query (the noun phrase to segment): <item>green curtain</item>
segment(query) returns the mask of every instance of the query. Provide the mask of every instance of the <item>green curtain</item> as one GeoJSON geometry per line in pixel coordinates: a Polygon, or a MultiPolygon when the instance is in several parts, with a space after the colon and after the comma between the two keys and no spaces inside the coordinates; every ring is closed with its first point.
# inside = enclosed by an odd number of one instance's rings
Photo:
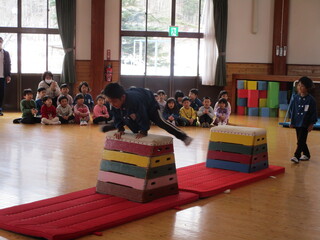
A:
{"type": "Polygon", "coordinates": [[[215,85],[218,86],[226,86],[226,47],[227,31],[228,9],[228,0],[213,0],[214,4],[214,21],[216,38],[219,54],[217,61],[215,79],[215,85]]]}
{"type": "Polygon", "coordinates": [[[56,0],[56,6],[57,16],[59,31],[65,53],[64,61],[63,62],[61,82],[64,83],[75,83],[75,64],[74,53],[75,45],[74,47],[75,41],[75,34],[76,12],[76,0],[56,0]]]}

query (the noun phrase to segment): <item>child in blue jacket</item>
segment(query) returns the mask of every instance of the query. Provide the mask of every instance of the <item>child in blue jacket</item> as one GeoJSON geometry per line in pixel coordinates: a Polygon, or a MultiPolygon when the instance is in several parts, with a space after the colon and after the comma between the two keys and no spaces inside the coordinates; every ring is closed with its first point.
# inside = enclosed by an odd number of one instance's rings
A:
{"type": "Polygon", "coordinates": [[[164,129],[168,132],[184,142],[187,145],[191,144],[192,138],[178,128],[167,122],[163,117],[159,109],[159,105],[155,99],[153,93],[149,90],[141,88],[131,88],[127,90],[117,83],[109,83],[104,90],[104,94],[111,105],[112,106],[111,111],[113,114],[114,120],[114,124],[118,131],[115,135],[119,140],[125,132],[124,126],[128,126],[131,131],[137,134],[135,138],[141,138],[147,136],[150,128],[150,121],[154,122],[158,126],[164,129]]]}
{"type": "Polygon", "coordinates": [[[310,153],[307,144],[307,137],[309,132],[313,129],[313,125],[317,122],[317,115],[316,102],[314,98],[309,93],[313,86],[313,83],[311,79],[307,77],[303,77],[298,80],[297,88],[298,94],[295,95],[291,101],[289,112],[291,121],[290,126],[296,128],[297,143],[297,147],[293,158],[292,156],[291,161],[295,163],[299,163],[299,161],[305,161],[310,159],[310,153]],[[304,154],[301,156],[302,152],[304,154]]]}
{"type": "Polygon", "coordinates": [[[166,104],[164,108],[163,115],[164,119],[171,123],[172,124],[176,126],[179,126],[179,121],[182,121],[178,118],[180,118],[179,113],[179,109],[176,102],[174,98],[168,98],[166,102],[166,104]]]}

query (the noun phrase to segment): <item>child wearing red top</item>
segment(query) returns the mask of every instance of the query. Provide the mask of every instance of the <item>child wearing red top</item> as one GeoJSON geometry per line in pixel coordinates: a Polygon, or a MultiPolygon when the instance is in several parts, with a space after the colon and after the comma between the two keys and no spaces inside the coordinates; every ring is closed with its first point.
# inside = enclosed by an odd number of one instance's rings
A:
{"type": "Polygon", "coordinates": [[[85,104],[84,103],[84,95],[81,93],[80,93],[76,95],[75,99],[76,105],[75,104],[74,109],[75,123],[81,124],[79,125],[83,126],[86,126],[90,120],[90,111],[87,105],[85,104]]]}
{"type": "Polygon", "coordinates": [[[42,124],[49,125],[54,125],[61,124],[58,117],[56,115],[56,109],[52,104],[52,98],[49,96],[45,96],[43,99],[43,103],[44,103],[41,108],[42,117],[41,122],[42,124]]]}
{"type": "Polygon", "coordinates": [[[102,123],[106,123],[108,122],[109,114],[107,109],[105,105],[105,99],[103,95],[98,95],[96,99],[97,104],[95,106],[93,110],[93,117],[92,115],[93,123],[96,124],[102,123]]]}

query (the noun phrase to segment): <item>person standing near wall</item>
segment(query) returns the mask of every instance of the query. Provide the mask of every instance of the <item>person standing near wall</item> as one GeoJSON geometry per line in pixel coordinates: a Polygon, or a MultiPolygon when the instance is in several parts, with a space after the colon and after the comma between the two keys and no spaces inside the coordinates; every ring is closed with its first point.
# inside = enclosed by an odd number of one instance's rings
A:
{"type": "Polygon", "coordinates": [[[3,48],[3,39],[4,38],[0,37],[0,116],[3,116],[2,108],[4,97],[5,89],[5,85],[11,82],[11,62],[9,52],[5,51],[3,48]]]}

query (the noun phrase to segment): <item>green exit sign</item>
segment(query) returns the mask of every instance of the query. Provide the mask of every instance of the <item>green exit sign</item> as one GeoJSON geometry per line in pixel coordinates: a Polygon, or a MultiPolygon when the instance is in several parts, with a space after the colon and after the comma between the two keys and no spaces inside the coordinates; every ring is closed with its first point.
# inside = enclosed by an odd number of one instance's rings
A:
{"type": "Polygon", "coordinates": [[[178,36],[178,27],[174,26],[170,26],[169,29],[169,36],[176,37],[178,36]]]}

